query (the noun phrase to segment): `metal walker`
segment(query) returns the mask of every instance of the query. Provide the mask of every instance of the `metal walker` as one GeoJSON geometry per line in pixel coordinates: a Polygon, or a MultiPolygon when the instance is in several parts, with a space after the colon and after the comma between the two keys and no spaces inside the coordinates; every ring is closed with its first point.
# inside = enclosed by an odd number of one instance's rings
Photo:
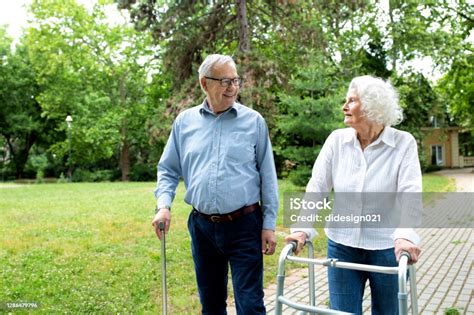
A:
{"type": "Polygon", "coordinates": [[[307,240],[306,244],[308,247],[308,258],[297,257],[292,255],[297,246],[296,242],[289,243],[283,248],[279,257],[279,261],[277,279],[277,288],[275,306],[275,315],[281,315],[283,304],[288,306],[294,309],[302,311],[301,314],[350,314],[348,313],[329,309],[316,306],[315,277],[314,265],[322,265],[328,267],[332,267],[356,270],[389,274],[398,274],[398,282],[399,290],[398,295],[399,315],[408,315],[407,269],[409,272],[411,310],[412,315],[417,315],[418,311],[416,281],[416,271],[414,265],[407,265],[410,257],[405,251],[401,254],[398,267],[386,267],[344,262],[340,262],[335,259],[314,259],[314,247],[311,241],[307,240]],[[309,296],[309,305],[296,302],[289,299],[284,295],[285,265],[286,260],[301,263],[308,264],[309,296]]]}

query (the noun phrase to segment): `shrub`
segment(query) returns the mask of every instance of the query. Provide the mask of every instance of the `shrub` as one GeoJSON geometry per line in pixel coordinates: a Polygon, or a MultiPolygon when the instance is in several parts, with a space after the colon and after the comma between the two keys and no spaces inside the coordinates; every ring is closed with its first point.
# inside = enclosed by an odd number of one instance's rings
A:
{"type": "Polygon", "coordinates": [[[7,164],[8,165],[2,165],[0,168],[0,179],[1,181],[5,181],[14,180],[15,178],[15,173],[11,166],[7,164]]]}
{"type": "Polygon", "coordinates": [[[64,183],[68,182],[68,180],[65,176],[63,172],[61,172],[59,178],[57,179],[57,183],[64,183]]]}
{"type": "Polygon", "coordinates": [[[288,177],[292,183],[298,186],[306,186],[311,176],[311,168],[307,166],[303,165],[299,166],[295,169],[290,171],[288,177]]]}
{"type": "Polygon", "coordinates": [[[134,164],[131,169],[129,176],[131,181],[152,181],[156,180],[156,175],[157,177],[156,170],[156,165],[140,164],[134,164]]]}
{"type": "Polygon", "coordinates": [[[80,169],[76,169],[78,170],[73,171],[73,181],[76,182],[95,182],[110,181],[113,179],[114,171],[112,170],[98,170],[92,171],[80,169]]]}
{"type": "Polygon", "coordinates": [[[442,168],[441,166],[435,165],[427,165],[424,169],[423,171],[426,173],[437,171],[441,170],[442,168]]]}
{"type": "Polygon", "coordinates": [[[460,314],[459,310],[453,307],[452,307],[445,309],[444,314],[447,315],[460,315],[460,314]]]}

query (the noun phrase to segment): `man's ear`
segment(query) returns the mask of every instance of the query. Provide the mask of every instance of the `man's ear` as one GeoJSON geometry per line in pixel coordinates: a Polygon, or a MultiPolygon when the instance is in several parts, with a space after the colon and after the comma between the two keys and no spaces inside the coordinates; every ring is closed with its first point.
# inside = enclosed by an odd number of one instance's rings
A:
{"type": "Polygon", "coordinates": [[[206,92],[207,92],[207,84],[205,76],[204,78],[203,76],[200,80],[202,89],[206,92]]]}

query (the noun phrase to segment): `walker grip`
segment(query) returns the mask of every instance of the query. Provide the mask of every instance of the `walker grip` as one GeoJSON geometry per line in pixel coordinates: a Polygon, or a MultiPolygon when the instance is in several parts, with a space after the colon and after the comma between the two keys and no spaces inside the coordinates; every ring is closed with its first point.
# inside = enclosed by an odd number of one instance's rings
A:
{"type": "Polygon", "coordinates": [[[411,261],[411,257],[410,253],[406,251],[402,251],[400,254],[400,259],[404,256],[406,256],[408,259],[408,263],[412,262],[411,261]]]}

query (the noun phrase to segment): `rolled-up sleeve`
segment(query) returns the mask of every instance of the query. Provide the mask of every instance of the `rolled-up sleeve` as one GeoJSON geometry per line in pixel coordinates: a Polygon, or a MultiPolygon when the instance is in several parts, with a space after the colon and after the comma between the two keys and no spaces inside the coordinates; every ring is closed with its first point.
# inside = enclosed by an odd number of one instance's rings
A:
{"type": "Polygon", "coordinates": [[[268,129],[265,122],[262,118],[258,120],[258,126],[259,134],[256,149],[257,165],[260,176],[260,184],[263,219],[263,229],[275,230],[278,211],[278,206],[279,202],[278,197],[278,185],[276,172],[271,143],[269,138],[268,129]]]}
{"type": "Polygon", "coordinates": [[[174,123],[166,145],[157,167],[157,186],[154,192],[155,196],[157,199],[157,208],[170,207],[174,199],[177,185],[182,174],[180,163],[179,140],[179,116],[174,123]]]}

